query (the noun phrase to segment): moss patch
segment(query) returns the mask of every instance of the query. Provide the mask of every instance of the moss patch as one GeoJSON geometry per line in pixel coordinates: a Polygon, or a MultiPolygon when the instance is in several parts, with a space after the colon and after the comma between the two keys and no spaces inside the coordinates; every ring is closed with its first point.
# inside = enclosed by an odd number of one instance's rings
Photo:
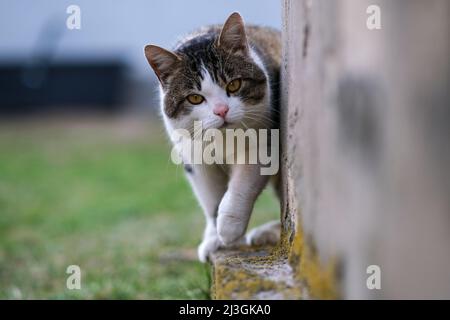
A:
{"type": "Polygon", "coordinates": [[[301,291],[299,285],[292,276],[292,270],[288,262],[287,257],[280,256],[278,248],[268,247],[253,248],[247,247],[242,247],[238,249],[218,252],[213,259],[213,298],[218,299],[301,299],[301,291]]]}
{"type": "Polygon", "coordinates": [[[338,294],[336,276],[336,265],[334,260],[329,261],[327,264],[322,264],[319,260],[318,255],[313,245],[306,240],[302,228],[298,222],[295,236],[290,247],[289,262],[294,270],[294,278],[303,283],[308,290],[310,297],[314,299],[338,299],[338,294]]]}

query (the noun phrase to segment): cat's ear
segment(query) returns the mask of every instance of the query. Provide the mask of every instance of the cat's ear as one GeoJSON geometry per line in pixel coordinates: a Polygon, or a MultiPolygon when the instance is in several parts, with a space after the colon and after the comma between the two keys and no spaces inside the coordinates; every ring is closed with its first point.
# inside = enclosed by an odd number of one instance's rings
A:
{"type": "Polygon", "coordinates": [[[231,51],[244,54],[248,54],[249,49],[246,35],[245,31],[244,22],[240,14],[234,11],[228,18],[223,26],[217,42],[218,46],[231,51]]]}
{"type": "Polygon", "coordinates": [[[181,58],[179,56],[172,52],[157,46],[153,45],[146,45],[144,51],[145,51],[145,55],[150,65],[154,71],[162,85],[164,84],[166,79],[177,66],[181,62],[181,58]]]}

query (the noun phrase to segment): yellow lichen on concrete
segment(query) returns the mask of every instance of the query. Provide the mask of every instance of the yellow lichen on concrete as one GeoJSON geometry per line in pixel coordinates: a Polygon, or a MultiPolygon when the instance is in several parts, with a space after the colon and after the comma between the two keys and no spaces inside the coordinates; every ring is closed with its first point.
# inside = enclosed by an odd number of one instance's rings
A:
{"type": "Polygon", "coordinates": [[[276,286],[273,282],[258,278],[254,275],[246,271],[233,268],[229,268],[225,265],[214,266],[215,270],[215,294],[214,298],[219,300],[224,299],[236,298],[243,299],[248,299],[260,292],[264,291],[275,290],[276,286]]]}
{"type": "Polygon", "coordinates": [[[308,290],[309,297],[315,299],[334,299],[338,298],[338,288],[336,276],[336,262],[333,260],[325,264],[322,264],[312,244],[306,240],[302,229],[300,223],[297,223],[296,232],[290,248],[289,261],[293,268],[294,268],[295,278],[302,282],[308,290]]]}
{"type": "Polygon", "coordinates": [[[299,299],[303,298],[322,299],[333,299],[338,298],[335,263],[331,261],[326,264],[321,263],[317,254],[314,250],[312,245],[306,241],[299,223],[297,223],[295,234],[290,242],[287,235],[282,236],[280,243],[274,247],[241,247],[234,250],[220,251],[213,256],[213,286],[212,291],[214,299],[259,299],[263,298],[278,299],[299,299]]]}
{"type": "Polygon", "coordinates": [[[297,299],[301,298],[301,291],[292,276],[292,274],[286,257],[279,257],[276,250],[270,247],[260,248],[251,248],[247,247],[234,250],[218,252],[213,259],[213,299],[297,299]]]}
{"type": "Polygon", "coordinates": [[[306,240],[301,224],[301,216],[298,212],[299,208],[294,199],[289,198],[289,204],[285,210],[290,213],[290,221],[283,221],[287,227],[283,227],[280,242],[276,247],[252,247],[244,246],[231,250],[219,251],[213,257],[213,282],[212,295],[214,299],[305,299],[309,298],[316,299],[331,299],[338,298],[338,289],[336,277],[336,268],[333,260],[326,263],[321,262],[314,248],[314,244],[306,240]]]}

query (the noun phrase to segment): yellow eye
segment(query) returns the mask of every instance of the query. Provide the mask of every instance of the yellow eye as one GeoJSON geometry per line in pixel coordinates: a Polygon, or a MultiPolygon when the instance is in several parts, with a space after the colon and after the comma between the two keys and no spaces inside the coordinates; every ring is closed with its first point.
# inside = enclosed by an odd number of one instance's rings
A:
{"type": "Polygon", "coordinates": [[[188,96],[187,95],[187,99],[191,104],[196,105],[197,105],[203,102],[204,101],[204,97],[198,94],[192,94],[188,96]]]}
{"type": "Polygon", "coordinates": [[[242,80],[240,79],[235,79],[231,81],[227,84],[227,85],[226,89],[228,93],[233,93],[237,92],[240,88],[242,83],[242,80]]]}

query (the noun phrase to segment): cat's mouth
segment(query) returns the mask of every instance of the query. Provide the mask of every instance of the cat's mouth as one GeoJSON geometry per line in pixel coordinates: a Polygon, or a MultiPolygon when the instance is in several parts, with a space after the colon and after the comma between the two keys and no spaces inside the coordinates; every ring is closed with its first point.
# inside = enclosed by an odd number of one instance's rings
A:
{"type": "Polygon", "coordinates": [[[236,122],[225,121],[217,128],[220,129],[236,129],[238,126],[237,127],[236,122]]]}
{"type": "Polygon", "coordinates": [[[223,124],[219,126],[219,129],[226,128],[230,126],[232,124],[229,122],[225,121],[222,123],[223,124]]]}

